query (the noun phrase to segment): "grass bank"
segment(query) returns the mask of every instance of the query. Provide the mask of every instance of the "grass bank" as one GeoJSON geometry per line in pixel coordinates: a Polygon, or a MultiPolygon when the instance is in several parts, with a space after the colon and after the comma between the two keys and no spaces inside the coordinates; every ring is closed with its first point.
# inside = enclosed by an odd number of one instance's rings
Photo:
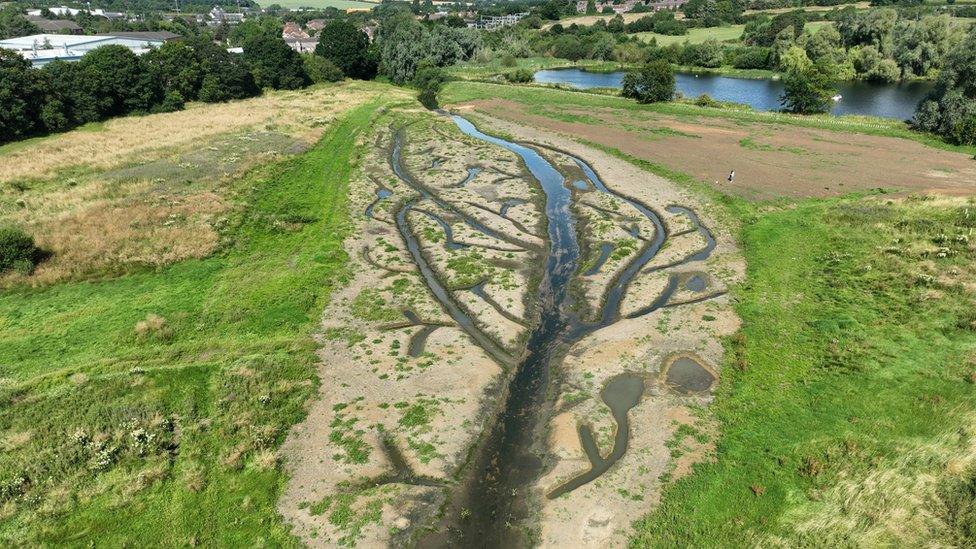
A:
{"type": "Polygon", "coordinates": [[[244,205],[224,230],[225,248],[213,256],[106,281],[65,283],[41,289],[19,287],[0,293],[0,479],[0,539],[6,545],[79,545],[97,539],[100,545],[120,546],[137,539],[152,545],[293,545],[293,540],[279,520],[274,507],[284,479],[274,452],[289,428],[303,416],[303,403],[315,389],[313,332],[332,288],[344,281],[346,256],[341,243],[350,226],[345,204],[347,183],[356,163],[356,139],[367,127],[379,101],[350,110],[308,153],[255,170],[234,185],[244,205]]]}
{"type": "Polygon", "coordinates": [[[713,410],[720,434],[712,461],[696,466],[692,474],[667,488],[660,507],[638,524],[634,546],[732,547],[761,545],[802,546],[916,546],[935,542],[947,546],[972,546],[976,502],[973,448],[976,368],[976,330],[973,292],[968,287],[975,252],[967,239],[976,223],[976,208],[966,201],[891,201],[878,197],[809,201],[784,206],[732,204],[731,209],[742,221],[740,240],[748,266],[747,281],[734,292],[743,327],[727,344],[729,355],[713,410]]]}

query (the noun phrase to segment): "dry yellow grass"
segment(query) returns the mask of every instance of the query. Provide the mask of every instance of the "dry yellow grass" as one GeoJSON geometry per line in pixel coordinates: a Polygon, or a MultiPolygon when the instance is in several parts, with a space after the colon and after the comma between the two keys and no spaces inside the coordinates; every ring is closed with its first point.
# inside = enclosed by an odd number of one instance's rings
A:
{"type": "Polygon", "coordinates": [[[112,189],[113,197],[106,196],[108,185],[98,183],[79,188],[74,192],[52,193],[63,200],[51,199],[49,208],[22,211],[6,219],[33,234],[39,246],[52,254],[50,259],[41,263],[30,277],[11,272],[0,278],[0,285],[28,282],[34,285],[45,285],[63,280],[83,278],[95,274],[116,274],[134,266],[158,267],[178,260],[204,257],[212,253],[220,241],[214,226],[220,215],[231,207],[217,192],[165,193],[154,192],[150,181],[112,189]]]}
{"type": "Polygon", "coordinates": [[[290,92],[268,93],[261,97],[221,104],[192,104],[184,111],[136,117],[127,117],[109,120],[100,131],[74,131],[50,137],[0,155],[0,183],[29,179],[46,179],[66,168],[77,166],[96,169],[108,169],[129,161],[136,154],[141,161],[147,161],[177,150],[188,148],[208,137],[246,128],[265,128],[314,142],[335,115],[368,100],[384,89],[378,85],[360,82],[347,83],[290,92]]]}
{"type": "Polygon", "coordinates": [[[134,268],[163,266],[177,261],[208,256],[220,245],[219,229],[235,205],[229,194],[235,180],[248,169],[279,158],[283,151],[296,150],[315,141],[341,113],[391,89],[387,86],[366,82],[346,83],[291,92],[274,92],[258,98],[224,104],[194,105],[186,111],[107,121],[102,131],[78,130],[28,143],[0,154],[0,224],[17,225],[33,235],[38,245],[51,255],[28,276],[13,271],[0,275],[0,288],[26,283],[37,286],[64,281],[122,274],[134,268]],[[67,178],[63,170],[79,167],[67,178]]]}
{"type": "Polygon", "coordinates": [[[946,491],[967,484],[976,466],[976,416],[970,414],[964,418],[963,425],[956,431],[935,440],[908,444],[898,457],[881,463],[864,474],[846,475],[820,495],[820,501],[808,503],[789,515],[783,523],[791,524],[794,532],[790,539],[775,539],[758,545],[790,547],[801,546],[910,547],[953,547],[959,544],[953,537],[953,525],[947,523],[952,513],[961,511],[947,509],[946,491]]]}

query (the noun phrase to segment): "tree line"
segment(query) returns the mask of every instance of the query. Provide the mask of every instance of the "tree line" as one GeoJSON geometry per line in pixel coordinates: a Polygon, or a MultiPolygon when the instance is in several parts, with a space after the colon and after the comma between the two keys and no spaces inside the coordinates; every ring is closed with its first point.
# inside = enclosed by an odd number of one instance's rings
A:
{"type": "Polygon", "coordinates": [[[262,35],[250,40],[242,56],[234,55],[205,37],[168,42],[140,57],[124,46],[106,45],[88,52],[77,62],[54,61],[39,68],[32,68],[30,62],[11,50],[0,50],[0,96],[5,97],[4,108],[0,113],[0,141],[10,141],[32,135],[64,131],[80,125],[122,115],[165,112],[181,109],[186,101],[220,102],[258,95],[263,87],[295,89],[310,83],[301,57],[276,36],[262,35]]]}
{"type": "Polygon", "coordinates": [[[4,108],[0,110],[0,143],[35,135],[58,132],[117,116],[179,111],[189,101],[220,102],[258,96],[263,89],[298,89],[315,82],[336,81],[346,77],[369,80],[380,74],[397,84],[413,84],[426,93],[428,105],[436,104],[435,94],[444,80],[439,68],[469,59],[482,44],[477,31],[417,21],[405,10],[391,10],[383,18],[373,44],[355,22],[344,18],[333,19],[322,31],[314,55],[299,55],[282,40],[280,26],[257,27],[238,38],[244,54],[232,54],[206,34],[168,42],[139,57],[124,46],[108,45],[92,50],[76,62],[54,61],[38,69],[15,51],[0,49],[0,93],[4,108]]]}

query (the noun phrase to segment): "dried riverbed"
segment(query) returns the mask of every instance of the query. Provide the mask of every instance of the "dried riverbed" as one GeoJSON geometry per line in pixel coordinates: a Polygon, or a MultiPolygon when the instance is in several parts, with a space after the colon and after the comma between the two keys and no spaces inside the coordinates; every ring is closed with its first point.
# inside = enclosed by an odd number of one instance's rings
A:
{"type": "MultiPolygon", "coordinates": [[[[737,326],[724,292],[743,272],[730,240],[699,202],[667,182],[564,138],[492,121],[492,130],[517,138],[507,141],[479,131],[468,120],[402,110],[382,116],[364,148],[362,176],[352,190],[357,237],[346,242],[353,264],[350,282],[328,307],[323,322],[321,391],[305,422],[294,429],[283,448],[292,476],[279,508],[309,545],[322,545],[606,546],[625,543],[630,523],[652,507],[664,479],[688,464],[669,459],[678,428],[707,430],[707,418],[694,418],[690,406],[709,402],[711,385],[700,391],[704,374],[689,370],[691,359],[715,380],[722,355],[718,338],[737,326]],[[669,385],[668,369],[697,390],[669,385]]],[[[683,452],[686,461],[704,456],[708,437],[695,437],[701,447],[683,452]]]]}

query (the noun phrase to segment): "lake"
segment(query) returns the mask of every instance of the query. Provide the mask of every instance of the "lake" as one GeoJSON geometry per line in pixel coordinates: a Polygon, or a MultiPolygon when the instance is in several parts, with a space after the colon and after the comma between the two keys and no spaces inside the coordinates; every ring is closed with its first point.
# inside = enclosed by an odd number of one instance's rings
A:
{"type": "MultiPolygon", "coordinates": [[[[842,99],[835,103],[831,113],[837,115],[868,115],[903,120],[911,118],[918,103],[926,96],[933,86],[931,82],[913,82],[893,84],[872,84],[861,82],[836,82],[835,86],[842,99]]],[[[704,93],[717,100],[746,104],[757,110],[776,111],[781,109],[780,97],[783,93],[784,86],[782,80],[737,78],[715,75],[698,75],[680,72],[675,74],[677,90],[686,97],[696,97],[704,93]]],[[[624,72],[597,73],[574,69],[539,70],[535,75],[535,82],[563,84],[582,89],[593,88],[621,88],[624,72]]]]}

